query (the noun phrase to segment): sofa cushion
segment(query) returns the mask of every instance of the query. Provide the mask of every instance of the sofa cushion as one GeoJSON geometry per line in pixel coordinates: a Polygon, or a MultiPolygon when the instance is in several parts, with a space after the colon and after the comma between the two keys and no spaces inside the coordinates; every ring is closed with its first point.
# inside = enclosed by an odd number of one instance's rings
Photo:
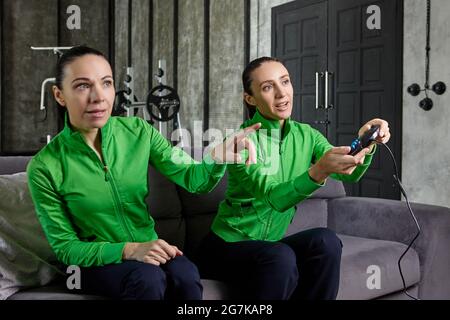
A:
{"type": "MultiPolygon", "coordinates": [[[[183,211],[183,215],[187,216],[198,215],[202,215],[216,213],[220,202],[225,199],[225,193],[227,185],[227,172],[225,172],[224,176],[213,190],[207,194],[193,194],[180,187],[177,187],[183,211]]],[[[197,148],[184,148],[183,150],[194,159],[197,161],[202,161],[203,157],[203,152],[207,151],[197,148]]]]}
{"type": "Polygon", "coordinates": [[[27,177],[25,171],[17,174],[0,176],[0,299],[5,299],[20,289],[40,285],[44,285],[55,279],[60,272],[57,268],[50,263],[57,263],[54,254],[49,245],[36,214],[32,200],[28,190],[27,177]]]}
{"type": "Polygon", "coordinates": [[[200,279],[203,287],[203,300],[230,300],[233,296],[233,292],[230,286],[223,282],[215,280],[209,279],[200,279]]]}
{"type": "Polygon", "coordinates": [[[194,194],[189,192],[182,188],[178,187],[183,213],[183,215],[188,216],[209,214],[216,213],[220,202],[225,199],[225,193],[227,185],[227,173],[225,173],[224,177],[220,180],[216,187],[210,193],[204,194],[194,194]]]}
{"type": "Polygon", "coordinates": [[[186,230],[186,226],[185,219],[181,217],[177,218],[173,218],[165,219],[160,218],[155,220],[155,230],[157,233],[159,238],[164,240],[172,245],[177,246],[180,250],[184,250],[185,248],[186,230]]]}
{"type": "MultiPolygon", "coordinates": [[[[400,243],[389,241],[368,239],[343,235],[338,235],[343,244],[340,278],[340,288],[337,298],[339,300],[361,300],[385,297],[394,292],[399,293],[403,288],[403,286],[397,265],[398,259],[406,248],[406,245],[400,243]],[[373,270],[369,274],[367,269],[371,266],[378,266],[380,269],[380,288],[369,289],[367,284],[369,277],[373,276],[373,270]]],[[[407,288],[413,287],[420,281],[420,271],[418,255],[413,249],[406,254],[402,260],[402,270],[404,275],[407,288]]],[[[221,282],[215,283],[207,283],[208,286],[205,291],[206,295],[204,295],[206,299],[225,298],[233,294],[232,287],[221,282]]],[[[207,281],[202,280],[205,285],[207,281]]]]}
{"type": "MultiPolygon", "coordinates": [[[[379,297],[374,300],[406,300],[411,301],[411,298],[407,296],[404,292],[404,290],[400,290],[402,291],[395,292],[381,297],[379,297]]],[[[419,297],[419,284],[416,284],[411,287],[407,288],[407,292],[411,295],[415,297],[419,297]]]]}
{"type": "MultiPolygon", "coordinates": [[[[59,282],[48,286],[33,288],[21,291],[9,297],[8,300],[109,300],[110,298],[103,296],[80,293],[76,291],[71,291],[66,288],[63,282],[59,282]]],[[[231,289],[224,283],[219,281],[208,279],[200,279],[203,286],[203,300],[226,300],[232,298],[231,289]]]]}
{"type": "Polygon", "coordinates": [[[48,286],[32,288],[31,289],[23,290],[9,297],[8,300],[104,300],[109,298],[101,296],[86,294],[81,294],[75,290],[73,291],[68,290],[63,282],[54,284],[48,286]]]}
{"type": "MultiPolygon", "coordinates": [[[[398,259],[406,248],[406,245],[400,243],[389,241],[368,239],[343,235],[338,235],[343,244],[340,278],[340,288],[337,298],[339,300],[357,300],[372,299],[382,297],[392,293],[401,291],[403,286],[397,264],[398,259]],[[369,278],[373,275],[373,271],[367,269],[372,266],[378,266],[380,269],[380,288],[369,289],[367,285],[369,278]]],[[[418,254],[411,248],[402,260],[402,270],[407,288],[416,285],[420,279],[420,270],[418,254]]],[[[219,290],[222,292],[211,292],[212,288],[208,288],[210,296],[225,297],[229,296],[232,291],[230,287],[221,283],[221,285],[213,284],[214,290],[219,290]]]]}
{"type": "Polygon", "coordinates": [[[0,156],[0,175],[11,174],[22,172],[26,172],[26,167],[28,163],[31,159],[33,157],[27,156],[18,156],[4,157],[0,156]]]}
{"type": "Polygon", "coordinates": [[[320,227],[327,227],[327,214],[328,206],[327,200],[315,198],[316,199],[308,199],[303,201],[297,205],[297,209],[296,214],[293,219],[286,232],[285,236],[288,236],[297,232],[302,231],[308,229],[320,227]]]}
{"type": "MultiPolygon", "coordinates": [[[[350,299],[354,300],[371,299],[404,289],[398,267],[398,260],[407,247],[405,244],[390,241],[369,239],[338,234],[343,244],[343,248],[341,264],[340,285],[340,289],[338,295],[338,299],[350,299]],[[380,275],[380,288],[369,289],[367,283],[372,284],[377,284],[372,281],[379,267],[380,275]]],[[[419,282],[420,278],[420,268],[418,255],[415,250],[411,248],[403,258],[401,265],[407,288],[419,282]]]]}
{"type": "Polygon", "coordinates": [[[185,253],[190,257],[197,253],[197,249],[203,239],[208,233],[210,231],[210,227],[214,218],[215,214],[207,214],[205,215],[200,215],[188,217],[186,220],[186,236],[185,253]]]}
{"type": "Polygon", "coordinates": [[[181,205],[175,185],[153,167],[149,165],[148,178],[148,183],[149,193],[146,199],[146,202],[151,216],[156,219],[161,218],[177,218],[181,217],[181,205]]]}
{"type": "Polygon", "coordinates": [[[319,198],[327,198],[325,199],[334,198],[345,197],[346,195],[345,189],[343,183],[340,181],[336,180],[332,178],[328,178],[326,181],[325,186],[322,187],[315,191],[310,197],[310,199],[319,198]]]}

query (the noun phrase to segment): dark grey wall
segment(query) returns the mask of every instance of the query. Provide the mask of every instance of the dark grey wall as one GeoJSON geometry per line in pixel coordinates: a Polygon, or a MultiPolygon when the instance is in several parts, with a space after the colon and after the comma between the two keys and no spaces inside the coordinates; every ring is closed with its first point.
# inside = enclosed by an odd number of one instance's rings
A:
{"type": "MultiPolygon", "coordinates": [[[[45,78],[53,76],[55,59],[54,55],[45,52],[39,53],[31,51],[30,45],[53,45],[57,43],[57,35],[56,30],[58,18],[56,0],[31,1],[23,0],[6,0],[2,2],[3,15],[2,28],[3,32],[2,51],[3,58],[2,73],[2,134],[3,150],[21,151],[35,149],[40,146],[39,140],[44,133],[54,131],[54,121],[40,122],[44,115],[38,112],[40,99],[40,84],[45,78]]],[[[49,112],[48,116],[49,120],[54,118],[54,113],[49,112]]]]}
{"type": "Polygon", "coordinates": [[[114,0],[114,65],[115,73],[116,89],[119,84],[123,83],[126,72],[126,67],[128,64],[128,55],[127,51],[128,45],[128,14],[129,0],[114,0]]]}
{"type": "Polygon", "coordinates": [[[95,48],[107,54],[110,53],[110,44],[109,40],[110,34],[110,0],[59,0],[59,28],[56,30],[59,34],[59,45],[64,46],[72,46],[78,44],[84,44],[95,48]],[[81,10],[81,30],[69,30],[66,25],[68,16],[70,16],[65,12],[70,5],[78,5],[81,10]]]}
{"type": "Polygon", "coordinates": [[[182,126],[190,131],[192,141],[202,141],[202,134],[204,117],[205,93],[205,66],[204,62],[205,56],[205,15],[204,0],[193,0],[191,1],[179,1],[179,8],[178,33],[178,78],[177,85],[179,94],[182,99],[182,108],[180,114],[182,122],[182,126]],[[194,121],[198,121],[196,127],[200,129],[194,133],[194,121]]]}
{"type": "Polygon", "coordinates": [[[44,79],[55,76],[55,65],[58,57],[51,52],[43,51],[32,51],[30,46],[70,46],[78,44],[85,44],[96,47],[106,53],[110,53],[109,42],[110,37],[109,22],[109,0],[43,0],[39,1],[21,0],[5,0],[1,2],[3,14],[1,47],[2,51],[1,114],[1,130],[2,152],[9,153],[24,153],[36,151],[45,145],[46,134],[55,135],[59,129],[56,105],[49,88],[46,101],[47,113],[39,110],[41,84],[44,79]],[[69,16],[66,12],[68,5],[78,5],[82,12],[82,24],[80,30],[67,30],[66,21],[69,16]]]}
{"type": "Polygon", "coordinates": [[[221,130],[224,135],[227,129],[237,129],[242,122],[243,117],[241,79],[241,75],[245,62],[246,51],[245,42],[245,6],[246,0],[191,0],[187,1],[177,0],[170,1],[164,0],[154,0],[153,67],[156,71],[158,59],[165,59],[167,63],[168,74],[167,83],[176,87],[180,96],[182,104],[181,115],[182,126],[190,131],[192,140],[198,141],[202,139],[202,128],[211,128],[221,130]],[[174,79],[174,65],[171,61],[176,61],[176,79],[174,79]],[[177,14],[174,18],[175,9],[177,14]]]}
{"type": "Polygon", "coordinates": [[[132,55],[132,65],[135,70],[135,94],[139,100],[144,101],[146,96],[152,85],[149,81],[149,74],[151,73],[150,40],[151,38],[149,32],[150,32],[151,12],[151,1],[145,0],[133,0],[132,5],[132,48],[133,46],[132,55]]]}
{"type": "MultiPolygon", "coordinates": [[[[114,69],[117,89],[122,89],[127,66],[130,62],[135,70],[135,94],[139,100],[144,101],[148,92],[156,83],[152,74],[157,70],[159,58],[167,61],[167,84],[177,88],[182,102],[181,119],[183,127],[193,132],[195,121],[199,121],[197,126],[202,130],[201,121],[221,130],[237,128],[241,124],[243,116],[240,79],[240,74],[245,63],[245,0],[43,0],[39,1],[21,0],[4,0],[0,3],[3,16],[0,26],[3,35],[0,47],[2,58],[1,70],[2,82],[0,90],[1,105],[0,121],[1,153],[21,153],[36,152],[46,144],[41,141],[48,134],[55,136],[61,126],[58,122],[56,107],[49,89],[47,102],[48,108],[47,118],[44,122],[45,113],[39,110],[41,82],[46,78],[54,76],[57,57],[51,52],[38,52],[30,50],[30,46],[69,46],[84,44],[97,48],[109,56],[114,69]],[[66,12],[68,5],[78,5],[81,9],[81,30],[69,30],[66,26],[68,16],[66,12]],[[131,33],[129,27],[129,15],[131,11],[131,33]],[[129,42],[133,50],[128,54],[129,42]]],[[[198,131],[197,139],[201,138],[202,131],[198,131]]]]}
{"type": "Polygon", "coordinates": [[[226,0],[212,0],[210,17],[211,21],[210,36],[210,115],[210,127],[214,127],[220,130],[233,129],[240,125],[243,117],[242,112],[242,87],[241,74],[244,68],[245,46],[245,32],[244,1],[226,0]]]}
{"type": "Polygon", "coordinates": [[[150,33],[152,28],[150,25],[152,21],[152,1],[144,0],[132,0],[130,6],[130,0],[114,0],[114,63],[116,87],[122,89],[126,73],[126,69],[129,65],[133,66],[135,73],[134,92],[137,99],[143,101],[151,87],[151,44],[152,35],[150,33]],[[130,11],[131,13],[131,33],[129,29],[129,25],[130,11]],[[132,48],[131,52],[128,52],[129,41],[132,48]],[[131,35],[131,42],[129,38],[131,35]]]}

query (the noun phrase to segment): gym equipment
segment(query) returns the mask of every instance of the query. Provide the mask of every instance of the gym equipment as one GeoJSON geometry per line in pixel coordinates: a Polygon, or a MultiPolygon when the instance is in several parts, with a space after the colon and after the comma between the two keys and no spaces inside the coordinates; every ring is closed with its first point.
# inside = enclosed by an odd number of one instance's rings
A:
{"type": "Polygon", "coordinates": [[[46,110],[46,106],[44,104],[46,88],[47,84],[52,83],[56,83],[56,78],[47,78],[42,82],[41,89],[40,109],[40,111],[46,110]]]}
{"type": "Polygon", "coordinates": [[[54,54],[57,54],[59,59],[62,55],[64,50],[68,50],[72,48],[73,47],[37,47],[31,46],[31,49],[35,51],[48,51],[50,50],[54,52],[54,54]]]}
{"type": "MultiPolygon", "coordinates": [[[[38,47],[30,46],[31,50],[36,51],[53,51],[54,54],[58,56],[58,60],[62,55],[64,50],[68,50],[72,48],[70,47],[38,47]]],[[[49,83],[53,83],[53,85],[56,81],[56,78],[47,78],[42,82],[41,89],[40,110],[42,111],[46,110],[46,106],[44,104],[45,97],[46,87],[49,83]]]]}
{"type": "MultiPolygon", "coordinates": [[[[158,70],[155,76],[158,82],[157,86],[151,89],[147,95],[145,102],[140,102],[138,98],[134,95],[134,71],[132,67],[128,67],[124,83],[126,89],[117,91],[116,96],[116,101],[113,110],[113,115],[121,115],[126,114],[126,117],[135,116],[142,107],[144,119],[152,125],[157,121],[159,122],[159,132],[163,133],[162,123],[173,121],[172,132],[181,128],[181,123],[179,113],[181,104],[179,96],[174,88],[165,85],[165,60],[159,60],[158,65],[158,70]]],[[[179,134],[180,146],[183,147],[183,143],[182,130],[178,130],[179,134]]]]}
{"type": "MultiPolygon", "coordinates": [[[[147,101],[146,108],[153,118],[159,121],[159,127],[161,133],[161,123],[172,120],[172,132],[176,131],[179,133],[178,140],[180,141],[179,145],[182,149],[184,146],[184,141],[182,133],[181,121],[179,112],[181,104],[180,99],[175,89],[172,88],[166,85],[166,77],[165,73],[166,67],[166,61],[161,59],[158,62],[158,70],[155,78],[158,82],[158,86],[152,89],[147,96],[147,101]],[[157,117],[153,110],[154,105],[160,115],[157,117]],[[170,112],[171,108],[173,112],[170,112]]],[[[177,144],[174,141],[173,144],[177,144]]]]}
{"type": "MultiPolygon", "coordinates": [[[[425,70],[426,68],[425,76],[426,80],[425,82],[424,89],[421,89],[420,84],[414,83],[407,88],[407,92],[413,96],[417,96],[421,91],[425,91],[425,98],[420,101],[419,105],[423,110],[428,111],[432,109],[433,105],[432,99],[428,97],[428,90],[430,90],[429,82],[430,64],[430,27],[431,7],[430,0],[427,0],[427,22],[426,26],[427,30],[426,41],[426,47],[425,70]]],[[[446,86],[444,82],[438,80],[430,89],[438,95],[442,95],[446,90],[446,86]]]]}
{"type": "Polygon", "coordinates": [[[146,106],[148,111],[153,119],[164,122],[169,121],[173,119],[177,116],[180,109],[180,99],[177,93],[173,88],[163,85],[158,85],[150,91],[147,97],[147,102],[146,106]],[[156,115],[154,108],[159,112],[159,115],[156,115]]]}
{"type": "MultiPolygon", "coordinates": [[[[146,110],[151,116],[153,125],[153,119],[159,121],[159,128],[162,133],[162,128],[161,123],[173,120],[172,133],[178,129],[181,129],[181,122],[179,113],[180,107],[180,100],[176,90],[166,85],[166,76],[165,72],[166,68],[166,61],[161,58],[158,62],[158,69],[155,78],[159,85],[152,89],[147,96],[146,110]],[[157,117],[154,111],[158,111],[159,115],[157,117]],[[156,107],[156,110],[152,109],[156,107]]],[[[182,130],[179,130],[180,147],[184,147],[184,143],[182,135],[182,130]]]]}
{"type": "MultiPolygon", "coordinates": [[[[40,111],[44,111],[45,113],[43,120],[39,120],[42,121],[46,121],[47,117],[47,108],[45,105],[45,98],[47,90],[47,86],[50,84],[55,84],[57,79],[53,77],[51,78],[44,79],[41,85],[40,109],[40,111]]],[[[31,50],[36,51],[53,51],[54,54],[57,55],[57,58],[60,59],[63,53],[63,51],[71,49],[73,47],[38,47],[30,46],[31,50]]],[[[40,138],[40,142],[48,144],[50,143],[52,136],[46,133],[45,137],[40,138]]]]}

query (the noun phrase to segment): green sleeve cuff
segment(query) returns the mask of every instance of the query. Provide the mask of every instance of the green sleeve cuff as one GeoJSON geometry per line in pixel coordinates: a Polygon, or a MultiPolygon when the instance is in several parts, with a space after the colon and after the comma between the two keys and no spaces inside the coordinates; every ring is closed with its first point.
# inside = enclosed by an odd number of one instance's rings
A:
{"type": "Polygon", "coordinates": [[[369,166],[371,164],[373,156],[375,153],[377,149],[377,146],[376,143],[372,151],[373,152],[371,152],[367,154],[366,155],[363,163],[362,166],[369,166]]]}
{"type": "Polygon", "coordinates": [[[105,243],[103,247],[102,248],[101,257],[103,265],[113,264],[122,262],[122,257],[124,248],[126,243],[124,242],[120,242],[122,243],[105,243]]]}
{"type": "Polygon", "coordinates": [[[367,155],[371,156],[374,155],[377,149],[377,144],[374,144],[374,148],[373,148],[372,152],[368,153],[367,155]]]}
{"type": "Polygon", "coordinates": [[[301,175],[294,179],[294,186],[297,192],[302,195],[309,196],[315,191],[321,187],[325,185],[325,181],[323,184],[319,184],[312,180],[309,175],[307,170],[301,175]]]}
{"type": "Polygon", "coordinates": [[[210,153],[208,153],[203,159],[203,164],[208,172],[209,173],[213,176],[216,177],[222,177],[224,174],[226,170],[227,166],[226,164],[220,164],[215,162],[210,153]]]}

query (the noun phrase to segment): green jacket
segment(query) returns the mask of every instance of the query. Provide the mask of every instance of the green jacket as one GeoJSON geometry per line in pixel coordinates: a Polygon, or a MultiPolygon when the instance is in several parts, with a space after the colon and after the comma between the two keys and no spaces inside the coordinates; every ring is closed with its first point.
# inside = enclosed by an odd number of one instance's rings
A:
{"type": "MultiPolygon", "coordinates": [[[[266,119],[257,112],[253,118],[245,122],[242,127],[261,122],[261,129],[249,137],[255,143],[258,157],[257,164],[248,166],[240,164],[228,165],[228,185],[226,193],[226,199],[220,203],[218,212],[211,227],[214,232],[226,241],[231,242],[247,240],[257,240],[278,241],[283,237],[296,211],[294,206],[309,197],[312,193],[323,185],[317,184],[309,177],[308,170],[311,164],[321,158],[323,154],[333,147],[320,132],[308,125],[299,123],[289,119],[285,124],[283,135],[280,140],[281,132],[279,122],[266,119]]],[[[344,181],[356,182],[362,177],[372,160],[374,149],[370,155],[366,155],[363,165],[358,166],[351,175],[342,175],[332,174],[332,178],[344,181]]]]}
{"type": "Polygon", "coordinates": [[[226,165],[215,164],[208,154],[201,163],[196,162],[178,148],[172,148],[171,144],[155,129],[141,118],[131,118],[111,117],[101,131],[103,163],[93,150],[88,146],[80,133],[72,130],[66,117],[65,129],[59,134],[31,160],[27,168],[30,190],[37,214],[50,245],[60,261],[66,265],[97,266],[121,262],[123,249],[126,242],[142,242],[154,240],[158,238],[154,228],[155,222],[148,213],[145,199],[149,192],[147,184],[148,168],[149,163],[169,179],[191,192],[200,193],[208,192],[214,188],[225,172],[226,165]]]}

